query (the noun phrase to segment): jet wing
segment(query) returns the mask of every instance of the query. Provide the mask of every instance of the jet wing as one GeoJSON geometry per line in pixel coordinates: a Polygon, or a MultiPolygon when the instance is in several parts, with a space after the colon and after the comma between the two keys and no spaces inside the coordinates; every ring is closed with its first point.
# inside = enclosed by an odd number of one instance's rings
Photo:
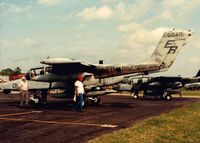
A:
{"type": "Polygon", "coordinates": [[[52,58],[50,59],[46,59],[40,62],[40,63],[44,64],[51,65],[52,69],[51,67],[51,73],[63,74],[76,73],[82,72],[95,73],[97,72],[97,70],[96,66],[91,64],[87,64],[82,62],[71,59],[63,58],[52,58]]]}
{"type": "Polygon", "coordinates": [[[41,61],[40,63],[45,64],[52,65],[67,64],[71,64],[82,63],[79,61],[77,61],[73,59],[65,58],[50,58],[52,59],[47,58],[47,59],[41,61]]]}

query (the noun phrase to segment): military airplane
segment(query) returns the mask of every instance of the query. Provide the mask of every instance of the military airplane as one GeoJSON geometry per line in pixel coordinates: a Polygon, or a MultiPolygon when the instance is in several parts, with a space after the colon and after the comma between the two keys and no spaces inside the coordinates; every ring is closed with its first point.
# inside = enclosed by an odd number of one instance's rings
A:
{"type": "MultiPolygon", "coordinates": [[[[36,72],[36,69],[33,69],[27,73],[27,77],[31,82],[44,83],[48,83],[48,89],[54,88],[55,84],[59,83],[63,83],[62,86],[65,86],[66,95],[71,98],[74,94],[74,83],[76,79],[78,74],[82,73],[85,78],[83,83],[87,93],[87,95],[84,99],[88,102],[93,101],[91,102],[99,103],[100,99],[100,95],[108,93],[104,87],[106,86],[113,85],[122,81],[125,76],[147,75],[153,73],[165,71],[172,65],[176,57],[180,50],[186,43],[186,39],[192,35],[192,32],[189,30],[177,30],[173,29],[164,33],[152,55],[148,58],[136,64],[110,65],[106,64],[90,64],[82,62],[75,60],[64,58],[48,58],[39,62],[48,66],[40,69],[43,70],[42,74],[36,72]],[[93,92],[93,94],[90,93],[93,92]]],[[[3,91],[8,90],[12,88],[4,86],[3,91]]]]}
{"type": "Polygon", "coordinates": [[[191,77],[193,78],[188,78],[177,76],[168,76],[150,77],[143,77],[131,78],[131,77],[123,83],[118,85],[114,86],[114,89],[120,91],[129,91],[131,92],[131,96],[136,99],[138,96],[139,91],[143,91],[143,97],[148,96],[153,96],[157,99],[162,99],[171,100],[172,98],[171,94],[180,94],[181,96],[181,91],[180,89],[186,85],[186,84],[200,82],[200,69],[196,75],[197,76],[191,77]],[[138,81],[134,83],[134,80],[136,80],[138,81]]]}
{"type": "Polygon", "coordinates": [[[187,84],[183,87],[187,90],[199,90],[200,88],[200,83],[198,83],[200,82],[196,83],[187,84]]]}

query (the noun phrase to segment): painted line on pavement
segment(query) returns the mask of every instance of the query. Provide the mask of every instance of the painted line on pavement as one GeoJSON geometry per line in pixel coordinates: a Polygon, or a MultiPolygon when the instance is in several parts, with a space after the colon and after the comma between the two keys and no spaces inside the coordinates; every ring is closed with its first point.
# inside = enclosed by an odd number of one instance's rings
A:
{"type": "Polygon", "coordinates": [[[42,113],[42,111],[30,111],[28,112],[22,112],[18,113],[4,114],[0,114],[0,117],[12,116],[23,115],[37,113],[42,113]]]}
{"type": "Polygon", "coordinates": [[[84,123],[68,122],[51,121],[43,120],[34,120],[28,119],[12,118],[0,118],[0,120],[14,121],[27,122],[41,123],[48,124],[53,124],[68,125],[75,125],[88,126],[92,126],[106,128],[115,128],[119,125],[105,124],[100,124],[84,123]]]}

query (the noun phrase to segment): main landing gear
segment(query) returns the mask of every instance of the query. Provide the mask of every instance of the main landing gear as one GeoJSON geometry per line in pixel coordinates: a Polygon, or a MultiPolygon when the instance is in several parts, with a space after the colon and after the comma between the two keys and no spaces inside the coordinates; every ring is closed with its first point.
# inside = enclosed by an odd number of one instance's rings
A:
{"type": "Polygon", "coordinates": [[[86,107],[89,105],[99,105],[101,102],[101,98],[99,97],[85,97],[83,100],[83,106],[86,107]]]}

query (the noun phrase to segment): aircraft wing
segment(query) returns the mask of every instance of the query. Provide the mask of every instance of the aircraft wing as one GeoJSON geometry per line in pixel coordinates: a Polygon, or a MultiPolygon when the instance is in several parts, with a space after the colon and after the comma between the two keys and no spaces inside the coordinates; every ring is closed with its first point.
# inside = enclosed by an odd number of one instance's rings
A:
{"type": "Polygon", "coordinates": [[[73,73],[77,73],[84,72],[93,73],[97,72],[96,66],[92,64],[88,64],[78,61],[72,59],[62,58],[52,58],[50,59],[46,59],[40,62],[40,63],[44,64],[51,65],[52,69],[51,73],[66,74],[73,73]]]}
{"type": "MultiPolygon", "coordinates": [[[[0,87],[2,90],[18,90],[18,86],[21,81],[21,79],[16,79],[18,80],[7,81],[9,82],[3,83],[1,84],[0,87]]],[[[39,89],[39,90],[42,89],[48,89],[49,87],[49,83],[45,82],[43,82],[31,81],[27,80],[29,87],[30,90],[39,89]]]]}

